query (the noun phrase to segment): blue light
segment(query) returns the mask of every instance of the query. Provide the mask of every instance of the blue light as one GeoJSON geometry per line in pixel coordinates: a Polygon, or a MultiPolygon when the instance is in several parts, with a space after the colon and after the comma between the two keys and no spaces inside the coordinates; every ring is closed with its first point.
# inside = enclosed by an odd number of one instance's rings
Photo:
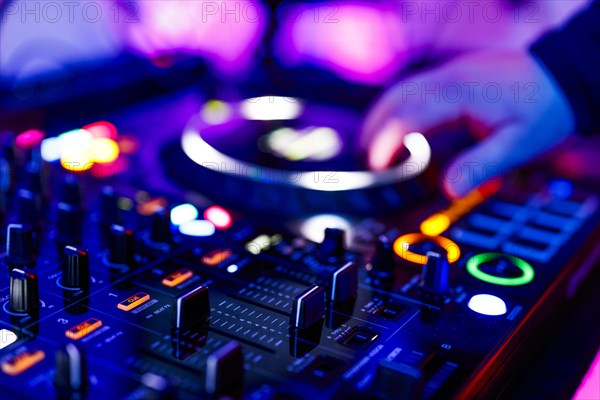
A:
{"type": "Polygon", "coordinates": [[[233,273],[237,272],[239,268],[236,264],[232,264],[227,267],[227,272],[232,273],[233,273]]]}
{"type": "Polygon", "coordinates": [[[212,236],[215,232],[215,226],[211,222],[204,220],[193,220],[185,223],[179,226],[179,230],[182,234],[187,236],[202,237],[212,236]]]}
{"type": "Polygon", "coordinates": [[[171,223],[176,226],[177,226],[193,221],[197,218],[199,214],[197,209],[194,205],[187,203],[174,207],[171,211],[171,223]]]}
{"type": "Polygon", "coordinates": [[[562,199],[566,199],[570,197],[573,193],[573,187],[572,183],[566,180],[557,180],[559,179],[551,181],[548,185],[548,190],[551,194],[557,198],[562,199]]]}
{"type": "Polygon", "coordinates": [[[469,300],[468,305],[469,309],[477,313],[490,316],[498,316],[503,315],[507,312],[507,308],[505,302],[501,299],[499,297],[487,294],[479,294],[474,296],[469,300]]]}

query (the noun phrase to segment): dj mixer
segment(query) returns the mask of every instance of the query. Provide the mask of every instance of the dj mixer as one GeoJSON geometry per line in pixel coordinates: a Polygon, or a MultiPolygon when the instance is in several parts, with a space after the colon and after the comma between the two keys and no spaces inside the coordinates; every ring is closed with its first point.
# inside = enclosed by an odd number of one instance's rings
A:
{"type": "MultiPolygon", "coordinates": [[[[329,189],[307,208],[314,213],[321,199],[329,199],[325,208],[332,213],[337,200],[351,210],[346,191],[369,189],[379,204],[388,198],[385,212],[365,217],[356,212],[344,230],[334,224],[318,236],[305,235],[299,224],[288,217],[264,218],[264,212],[280,215],[297,193],[301,197],[319,189],[308,184],[264,195],[262,214],[174,191],[149,188],[126,171],[107,179],[81,171],[68,171],[60,163],[44,161],[37,145],[14,151],[12,141],[2,149],[3,269],[0,279],[0,397],[4,399],[188,399],[203,398],[286,399],[307,398],[462,399],[495,397],[558,319],[557,310],[573,297],[599,259],[600,204],[597,192],[586,184],[557,179],[535,170],[522,171],[487,183],[463,198],[450,202],[430,189],[431,166],[396,189],[358,186],[329,189]]],[[[251,183],[235,199],[236,177],[203,180],[207,192],[223,190],[229,199],[254,201],[251,183]]],[[[184,146],[175,146],[177,151],[164,150],[163,162],[179,158],[179,175],[173,181],[199,174],[184,146]]],[[[186,132],[199,125],[194,116],[186,132]]],[[[268,182],[263,191],[284,183],[268,182]]],[[[134,174],[145,174],[142,164],[134,174]]]]}

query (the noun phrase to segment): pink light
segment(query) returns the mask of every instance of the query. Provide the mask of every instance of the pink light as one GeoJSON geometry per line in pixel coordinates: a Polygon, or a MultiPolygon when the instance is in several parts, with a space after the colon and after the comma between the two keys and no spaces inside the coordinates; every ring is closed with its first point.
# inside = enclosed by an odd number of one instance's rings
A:
{"type": "Polygon", "coordinates": [[[234,74],[244,70],[255,60],[255,54],[269,19],[267,8],[258,0],[247,0],[232,2],[218,2],[175,0],[156,0],[145,2],[139,2],[139,23],[128,25],[128,41],[133,50],[153,59],[162,56],[176,54],[184,54],[194,56],[205,56],[209,64],[223,73],[234,74]]]}
{"type": "Polygon", "coordinates": [[[20,134],[16,137],[15,142],[16,146],[22,149],[30,149],[35,147],[39,145],[44,138],[45,137],[44,133],[38,130],[29,130],[20,134]]]}
{"type": "Polygon", "coordinates": [[[583,380],[580,386],[574,395],[573,400],[583,400],[596,399],[600,398],[600,350],[596,356],[591,366],[583,380]]]}
{"type": "Polygon", "coordinates": [[[115,126],[111,123],[106,121],[100,121],[84,126],[82,129],[86,130],[92,134],[94,138],[106,138],[116,140],[117,136],[117,130],[115,126]]]}
{"type": "Polygon", "coordinates": [[[283,61],[291,65],[311,63],[330,69],[348,80],[370,83],[381,83],[392,77],[407,61],[408,46],[400,16],[393,6],[388,4],[356,1],[339,1],[326,3],[294,5],[292,11],[282,13],[281,27],[276,36],[276,50],[283,61]]]}
{"type": "Polygon", "coordinates": [[[211,206],[205,210],[204,214],[204,218],[212,223],[217,229],[224,230],[229,228],[232,224],[232,218],[229,212],[223,208],[219,206],[211,206]]]}

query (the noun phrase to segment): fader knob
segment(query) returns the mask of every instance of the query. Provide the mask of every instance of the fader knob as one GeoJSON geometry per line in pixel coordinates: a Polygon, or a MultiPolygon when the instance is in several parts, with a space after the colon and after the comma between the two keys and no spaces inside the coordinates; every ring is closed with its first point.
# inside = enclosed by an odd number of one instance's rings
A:
{"type": "Polygon", "coordinates": [[[87,251],[70,246],[65,246],[64,250],[64,254],[62,282],[63,286],[70,288],[84,288],[89,286],[90,281],[89,258],[87,251]]]}
{"type": "Polygon", "coordinates": [[[40,305],[38,287],[38,279],[35,273],[25,271],[24,269],[14,268],[10,274],[10,282],[9,305],[11,311],[21,313],[30,313],[38,309],[40,305]]]}
{"type": "Polygon", "coordinates": [[[11,267],[32,266],[35,264],[35,250],[33,232],[31,226],[22,224],[10,224],[7,229],[6,260],[7,264],[11,267]]]}
{"type": "Polygon", "coordinates": [[[56,241],[61,247],[67,245],[78,245],[81,243],[82,235],[81,228],[82,230],[82,220],[83,216],[81,210],[72,204],[62,202],[57,205],[56,239],[56,241]]]}
{"type": "Polygon", "coordinates": [[[338,258],[343,256],[345,251],[345,231],[340,229],[334,228],[325,228],[325,235],[323,240],[319,247],[319,252],[322,257],[327,259],[330,258],[338,258]]]}
{"type": "Polygon", "coordinates": [[[380,236],[377,242],[376,249],[374,256],[370,263],[371,266],[370,273],[382,278],[388,278],[393,276],[395,264],[395,255],[392,242],[385,236],[380,236]]]}
{"type": "Polygon", "coordinates": [[[235,341],[231,341],[208,356],[206,363],[206,374],[205,389],[208,394],[218,397],[227,395],[234,398],[238,397],[242,388],[244,377],[244,362],[243,349],[241,344],[235,341]]]}
{"type": "Polygon", "coordinates": [[[57,350],[55,354],[56,372],[54,383],[59,392],[59,397],[66,398],[71,398],[68,395],[69,392],[84,392],[87,387],[88,381],[86,357],[84,351],[79,346],[74,343],[67,343],[65,346],[57,350]]]}
{"type": "Polygon", "coordinates": [[[290,323],[292,327],[300,329],[305,329],[311,326],[322,318],[325,313],[325,290],[320,286],[316,285],[312,285],[294,298],[293,306],[290,323]]]}
{"type": "Polygon", "coordinates": [[[173,239],[171,229],[170,210],[165,208],[158,211],[153,215],[152,220],[152,227],[150,237],[150,241],[157,243],[163,243],[168,244],[172,243],[173,239]]]}
{"type": "Polygon", "coordinates": [[[443,302],[445,295],[449,292],[450,267],[446,255],[435,252],[427,252],[427,263],[423,270],[419,289],[423,301],[430,303],[438,304],[443,302]]]}
{"type": "Polygon", "coordinates": [[[113,264],[119,264],[133,266],[135,261],[135,236],[132,230],[126,228],[120,225],[113,225],[110,227],[109,250],[108,261],[113,264]]]}
{"type": "Polygon", "coordinates": [[[190,291],[175,298],[174,304],[174,308],[172,316],[172,325],[173,329],[186,329],[199,326],[209,317],[211,312],[210,308],[208,287],[200,285],[190,291]]]}

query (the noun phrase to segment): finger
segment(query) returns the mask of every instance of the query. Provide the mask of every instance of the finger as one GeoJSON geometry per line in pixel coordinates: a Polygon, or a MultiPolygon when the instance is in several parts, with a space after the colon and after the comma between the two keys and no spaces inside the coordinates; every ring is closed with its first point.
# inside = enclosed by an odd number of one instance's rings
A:
{"type": "Polygon", "coordinates": [[[501,175],[538,155],[549,147],[544,143],[525,142],[530,134],[528,129],[517,122],[498,129],[480,143],[462,153],[447,165],[442,181],[442,187],[447,196],[451,198],[461,197],[488,180],[501,175]]]}
{"type": "Polygon", "coordinates": [[[380,169],[388,166],[393,156],[402,145],[402,139],[405,134],[413,132],[426,132],[438,126],[460,119],[464,112],[462,104],[444,101],[444,96],[437,96],[434,89],[441,86],[451,78],[450,73],[444,69],[440,69],[433,72],[427,73],[409,81],[404,81],[390,89],[375,105],[367,117],[364,124],[360,143],[362,150],[368,152],[370,166],[374,169],[380,169]]]}

